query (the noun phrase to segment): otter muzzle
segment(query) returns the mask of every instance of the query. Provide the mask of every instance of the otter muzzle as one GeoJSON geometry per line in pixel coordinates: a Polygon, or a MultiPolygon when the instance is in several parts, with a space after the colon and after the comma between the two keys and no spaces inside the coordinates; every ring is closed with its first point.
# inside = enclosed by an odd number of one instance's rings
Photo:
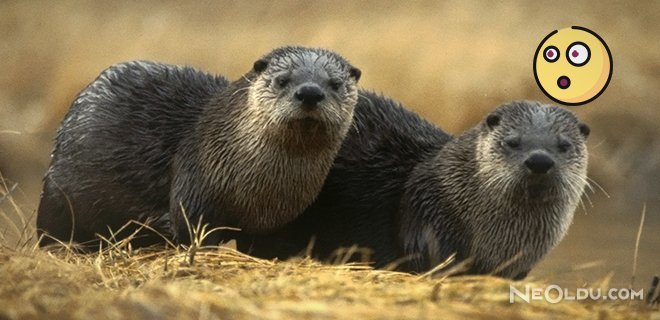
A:
{"type": "Polygon", "coordinates": [[[301,101],[303,106],[308,107],[316,107],[318,103],[324,99],[325,95],[323,91],[319,86],[310,84],[306,84],[298,88],[294,95],[297,100],[301,101]]]}
{"type": "Polygon", "coordinates": [[[530,157],[525,160],[524,164],[532,173],[537,174],[546,174],[550,169],[554,167],[555,163],[553,159],[548,155],[544,153],[540,152],[535,152],[530,157]]]}

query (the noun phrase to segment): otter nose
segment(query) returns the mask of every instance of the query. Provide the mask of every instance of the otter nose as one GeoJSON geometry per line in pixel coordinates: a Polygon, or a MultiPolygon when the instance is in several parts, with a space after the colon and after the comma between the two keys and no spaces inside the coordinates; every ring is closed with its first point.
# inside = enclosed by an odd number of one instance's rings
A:
{"type": "Polygon", "coordinates": [[[314,106],[325,98],[325,95],[321,89],[321,88],[315,85],[303,85],[296,91],[294,95],[296,99],[300,100],[304,105],[314,106]]]}
{"type": "Polygon", "coordinates": [[[546,154],[540,153],[533,153],[529,158],[524,161],[525,165],[530,169],[532,173],[539,174],[544,174],[548,172],[554,165],[554,160],[546,154]]]}

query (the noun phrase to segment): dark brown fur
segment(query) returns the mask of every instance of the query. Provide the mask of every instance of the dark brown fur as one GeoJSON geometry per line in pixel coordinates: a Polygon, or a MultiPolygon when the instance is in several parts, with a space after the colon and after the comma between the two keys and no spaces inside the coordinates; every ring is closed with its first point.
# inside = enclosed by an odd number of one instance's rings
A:
{"type": "MultiPolygon", "coordinates": [[[[194,224],[201,218],[212,226],[231,226],[256,231],[277,227],[295,218],[317,195],[351,121],[357,94],[356,84],[360,73],[340,56],[327,50],[296,47],[286,47],[275,50],[257,61],[251,71],[233,83],[191,69],[148,62],[128,62],[111,67],[79,94],[58,131],[52,161],[45,179],[37,220],[38,232],[47,234],[41,245],[59,241],[90,242],[99,234],[106,237],[131,220],[146,222],[163,234],[172,236],[179,242],[189,241],[184,215],[194,224]],[[302,86],[312,86],[326,95],[318,104],[311,104],[295,95],[302,86]]],[[[142,237],[133,242],[137,246],[163,241],[156,237],[142,237]]]]}
{"type": "Polygon", "coordinates": [[[357,82],[359,72],[339,56],[328,51],[297,48],[279,49],[262,59],[266,64],[261,71],[258,60],[254,70],[230,85],[206,110],[193,133],[186,138],[175,158],[176,173],[174,178],[170,210],[178,237],[189,235],[182,213],[193,222],[202,217],[213,225],[237,227],[247,232],[259,233],[275,229],[295,219],[317,196],[344,137],[351,124],[354,106],[357,101],[357,82]],[[310,83],[320,86],[326,97],[315,110],[307,110],[293,96],[296,88],[310,83]],[[338,81],[339,87],[331,88],[331,81],[338,81]]]}
{"type": "Polygon", "coordinates": [[[472,260],[467,273],[482,274],[495,273],[501,276],[520,278],[564,236],[586,183],[587,152],[584,141],[589,129],[565,109],[525,101],[509,103],[498,108],[475,127],[454,138],[389,99],[363,92],[355,112],[355,127],[346,138],[319,198],[299,219],[269,236],[256,236],[240,245],[242,249],[258,256],[283,258],[304,252],[311,243],[313,256],[323,259],[331,258],[337,249],[356,245],[370,252],[367,259],[380,268],[395,263],[403,271],[420,272],[427,271],[456,252],[456,261],[472,260]],[[553,159],[555,166],[544,174],[530,173],[525,161],[538,152],[553,159]]]}

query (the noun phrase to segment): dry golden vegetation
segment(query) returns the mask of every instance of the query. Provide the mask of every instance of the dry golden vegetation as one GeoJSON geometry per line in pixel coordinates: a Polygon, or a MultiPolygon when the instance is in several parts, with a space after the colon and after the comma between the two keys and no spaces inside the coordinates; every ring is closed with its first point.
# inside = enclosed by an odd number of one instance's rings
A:
{"type": "MultiPolygon", "coordinates": [[[[297,318],[330,319],[449,319],[588,318],[611,319],[651,318],[659,316],[658,309],[639,300],[627,301],[572,301],[556,303],[545,301],[524,302],[520,299],[510,302],[510,284],[522,292],[526,286],[543,289],[548,285],[541,282],[514,282],[490,276],[450,277],[427,274],[418,275],[378,270],[359,264],[322,264],[305,257],[284,261],[271,261],[254,258],[226,247],[185,248],[187,247],[132,250],[126,241],[113,242],[98,253],[78,254],[73,246],[64,246],[47,251],[35,248],[35,231],[24,220],[11,226],[19,235],[20,241],[10,248],[4,239],[0,239],[0,319],[290,319],[297,318]]],[[[589,287],[607,289],[609,279],[605,278],[589,287]]],[[[15,214],[22,214],[9,195],[6,200],[12,202],[15,214]]],[[[1,218],[11,218],[5,211],[1,218]]],[[[7,190],[3,189],[0,195],[5,196],[7,190]]]]}
{"type": "Polygon", "coordinates": [[[309,261],[275,262],[256,260],[227,249],[202,251],[196,264],[185,265],[183,252],[105,253],[86,255],[33,251],[33,216],[55,129],[75,94],[110,64],[131,59],[146,59],[190,65],[234,79],[249,69],[254,59],[276,47],[289,44],[327,47],[342,54],[363,70],[362,85],[397,99],[452,133],[469,127],[500,102],[517,99],[547,100],[536,86],[532,73],[532,56],[540,40],[552,30],[572,25],[582,25],[598,32],[608,44],[614,57],[614,75],[607,92],[589,105],[571,108],[590,126],[590,176],[606,190],[589,193],[586,210],[579,210],[567,238],[532,273],[530,281],[537,284],[558,283],[573,288],[588,286],[630,286],[637,228],[642,207],[647,204],[646,220],[639,245],[635,287],[647,287],[651,275],[660,272],[660,237],[656,237],[660,224],[660,86],[660,3],[653,1],[623,2],[555,2],[371,1],[195,1],[0,1],[0,170],[6,184],[0,196],[0,318],[172,318],[176,317],[221,318],[354,318],[436,318],[441,316],[526,317],[658,317],[640,304],[604,302],[508,304],[508,281],[489,278],[430,279],[351,266],[324,266],[309,261]]]}
{"type": "MultiPolygon", "coordinates": [[[[255,259],[223,247],[198,251],[195,264],[190,265],[185,262],[187,254],[173,250],[166,251],[112,254],[107,252],[85,256],[62,252],[51,254],[39,251],[23,253],[0,248],[0,319],[225,319],[283,319],[302,318],[325,319],[385,319],[494,318],[551,318],[598,317],[606,319],[651,318],[654,312],[639,302],[567,302],[555,304],[539,301],[509,303],[509,281],[488,277],[469,277],[434,279],[387,271],[375,271],[365,267],[345,265],[334,266],[322,265],[310,260],[274,262],[255,259]]],[[[515,283],[522,291],[523,283],[515,283]]]]}
{"type": "MultiPolygon", "coordinates": [[[[85,256],[62,252],[49,254],[42,252],[22,253],[0,248],[0,279],[3,284],[0,288],[0,316],[4,319],[245,319],[283,319],[302,318],[325,319],[368,319],[521,318],[598,317],[610,319],[627,319],[653,316],[653,311],[639,302],[594,302],[550,304],[546,302],[509,304],[509,282],[498,278],[482,277],[468,277],[441,279],[422,278],[412,275],[348,265],[330,266],[303,259],[284,262],[258,260],[223,247],[198,251],[195,264],[190,265],[185,262],[186,254],[174,250],[113,255],[107,252],[85,256]]],[[[521,291],[524,283],[514,283],[521,291]]]]}

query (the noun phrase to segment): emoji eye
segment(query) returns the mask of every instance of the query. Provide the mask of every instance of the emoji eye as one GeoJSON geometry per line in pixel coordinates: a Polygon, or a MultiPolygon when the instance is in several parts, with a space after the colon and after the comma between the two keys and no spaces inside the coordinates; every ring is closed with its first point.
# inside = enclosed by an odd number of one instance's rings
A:
{"type": "Polygon", "coordinates": [[[550,46],[546,48],[545,47],[543,55],[546,61],[550,62],[554,62],[558,60],[559,56],[559,50],[554,46],[550,46]]]}
{"type": "Polygon", "coordinates": [[[585,43],[581,42],[573,42],[568,48],[566,52],[566,56],[568,57],[569,63],[575,66],[583,66],[589,61],[590,57],[590,52],[589,48],[585,43]]]}

